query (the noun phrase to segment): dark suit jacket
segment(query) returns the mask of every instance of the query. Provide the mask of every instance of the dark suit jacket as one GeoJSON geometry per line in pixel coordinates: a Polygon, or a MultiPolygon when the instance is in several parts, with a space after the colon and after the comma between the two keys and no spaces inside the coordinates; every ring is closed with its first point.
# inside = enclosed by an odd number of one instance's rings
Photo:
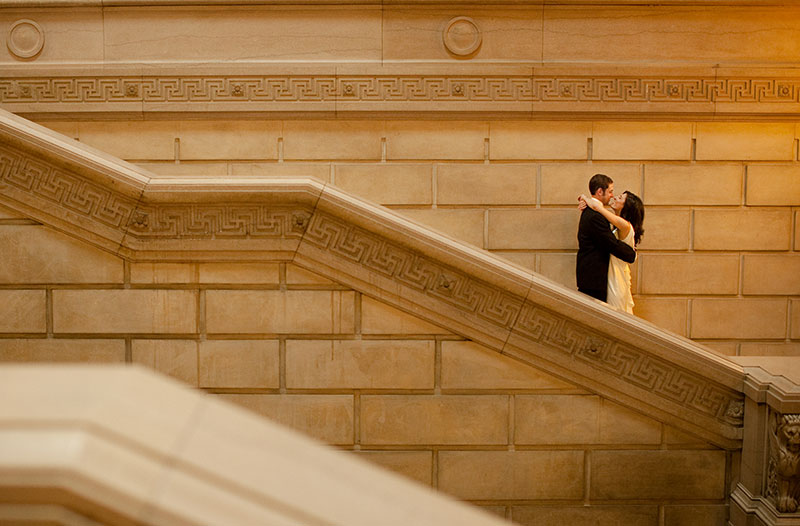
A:
{"type": "Polygon", "coordinates": [[[617,239],[611,231],[610,224],[601,214],[587,207],[582,212],[579,224],[578,237],[579,247],[576,265],[576,274],[578,289],[605,302],[608,274],[609,258],[611,254],[628,263],[634,263],[636,256],[635,250],[625,243],[617,239]]]}

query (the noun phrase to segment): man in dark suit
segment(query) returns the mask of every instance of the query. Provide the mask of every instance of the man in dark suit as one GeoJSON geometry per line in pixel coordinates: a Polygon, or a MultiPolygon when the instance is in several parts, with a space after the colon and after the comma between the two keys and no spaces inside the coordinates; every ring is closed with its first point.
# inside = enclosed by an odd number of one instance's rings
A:
{"type": "MultiPolygon", "coordinates": [[[[628,263],[634,263],[637,254],[634,249],[625,243],[617,239],[612,232],[609,221],[590,207],[586,207],[582,212],[579,224],[578,235],[579,247],[576,264],[576,274],[578,290],[602,301],[607,301],[607,290],[609,259],[611,254],[628,263]]],[[[613,180],[605,174],[594,174],[589,183],[590,196],[606,206],[613,195],[613,180]]]]}

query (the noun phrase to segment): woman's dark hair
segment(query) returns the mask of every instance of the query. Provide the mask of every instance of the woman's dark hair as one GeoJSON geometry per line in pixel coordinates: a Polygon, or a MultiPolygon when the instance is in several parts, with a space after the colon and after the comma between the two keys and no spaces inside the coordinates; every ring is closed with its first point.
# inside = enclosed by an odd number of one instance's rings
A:
{"type": "Polygon", "coordinates": [[[620,217],[630,222],[634,230],[634,241],[635,245],[638,245],[644,233],[643,223],[644,217],[644,208],[643,203],[639,197],[628,191],[626,191],[626,200],[620,213],[620,217]]]}

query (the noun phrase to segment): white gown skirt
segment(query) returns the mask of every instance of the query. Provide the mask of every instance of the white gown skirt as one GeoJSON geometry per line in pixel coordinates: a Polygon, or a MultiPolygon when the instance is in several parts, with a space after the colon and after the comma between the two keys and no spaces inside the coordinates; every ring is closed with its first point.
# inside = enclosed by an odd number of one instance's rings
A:
{"type": "MultiPolygon", "coordinates": [[[[633,308],[634,304],[631,291],[631,277],[629,264],[621,260],[615,256],[610,255],[608,274],[607,303],[615,309],[633,314],[633,308]]],[[[624,240],[622,241],[633,247],[634,233],[632,228],[624,240]]]]}

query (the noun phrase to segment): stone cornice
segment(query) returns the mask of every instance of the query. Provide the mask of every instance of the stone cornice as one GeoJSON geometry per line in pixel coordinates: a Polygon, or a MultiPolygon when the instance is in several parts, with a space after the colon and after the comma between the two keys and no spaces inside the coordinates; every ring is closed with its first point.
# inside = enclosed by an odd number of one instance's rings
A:
{"type": "Polygon", "coordinates": [[[656,68],[585,65],[517,66],[468,65],[326,65],[290,68],[273,64],[240,66],[196,65],[171,68],[122,64],[110,68],[82,65],[50,67],[8,67],[0,69],[0,107],[27,116],[114,118],[202,114],[207,117],[245,114],[289,118],[296,116],[399,116],[424,115],[497,118],[556,118],[795,119],[800,111],[800,69],[727,68],[656,68]]]}
{"type": "Polygon", "coordinates": [[[176,261],[268,259],[293,262],[480,343],[702,437],[722,447],[738,448],[741,437],[744,374],[739,366],[686,339],[670,334],[636,317],[622,314],[491,254],[442,236],[387,210],[310,179],[221,178],[217,179],[159,179],[141,175],[146,184],[138,196],[126,189],[121,177],[131,165],[110,163],[104,172],[92,171],[90,165],[99,159],[95,150],[56,135],[6,112],[0,113],[0,187],[3,205],[133,261],[176,261]],[[86,152],[86,163],[62,159],[62,151],[86,152]]]}
{"type": "Polygon", "coordinates": [[[133,7],[156,6],[230,6],[253,5],[341,5],[364,6],[403,5],[423,6],[428,5],[436,7],[445,6],[483,6],[487,5],[500,6],[557,6],[561,5],[616,6],[735,6],[746,7],[793,6],[798,4],[797,0],[486,0],[482,1],[472,0],[259,0],[4,0],[3,7],[17,8],[68,7],[133,7]]]}

